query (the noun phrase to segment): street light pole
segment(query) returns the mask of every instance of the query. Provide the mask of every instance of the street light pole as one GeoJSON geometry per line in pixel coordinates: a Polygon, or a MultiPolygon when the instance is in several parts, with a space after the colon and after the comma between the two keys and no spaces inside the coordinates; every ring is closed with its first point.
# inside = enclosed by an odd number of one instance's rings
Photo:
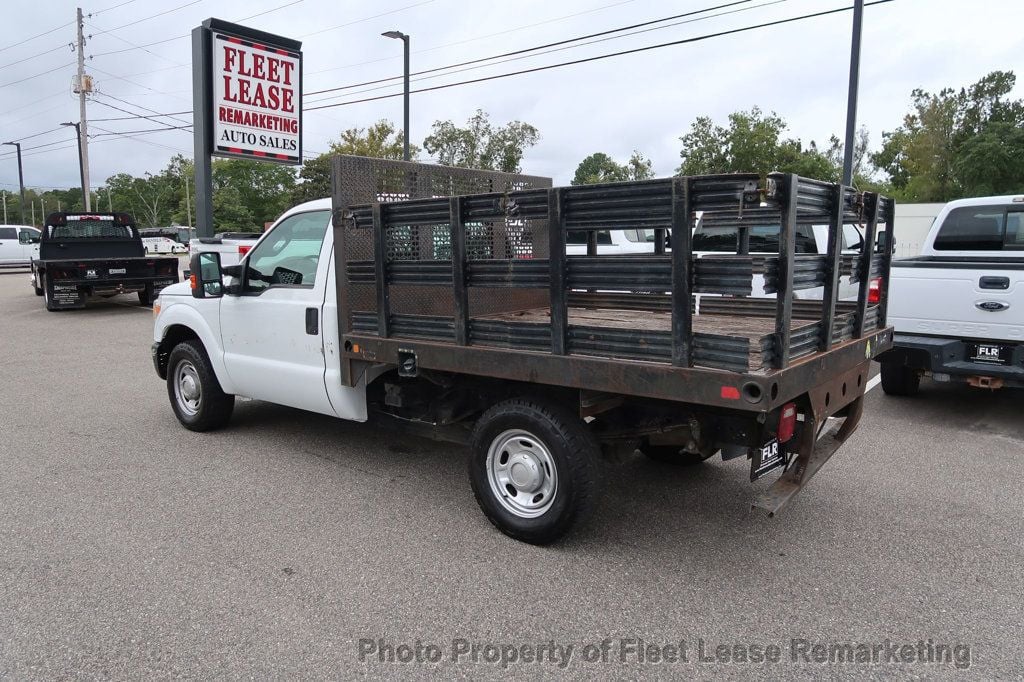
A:
{"type": "Polygon", "coordinates": [[[842,181],[843,185],[851,185],[853,178],[853,166],[856,129],[856,122],[862,21],[864,4],[863,0],[855,0],[854,8],[851,49],[848,102],[842,181]]]}
{"type": "Polygon", "coordinates": [[[81,185],[83,196],[83,206],[86,211],[90,211],[90,199],[87,193],[87,183],[86,179],[80,123],[76,122],[66,122],[60,124],[63,126],[74,127],[76,131],[78,142],[78,150],[80,171],[81,185]]]}
{"type": "Polygon", "coordinates": [[[23,171],[21,151],[21,146],[20,142],[5,142],[4,145],[16,146],[17,153],[18,169],[20,193],[20,201],[19,208],[20,218],[23,224],[24,223],[25,213],[24,209],[25,203],[25,191],[23,177],[23,171]]]}
{"type": "Polygon", "coordinates": [[[409,101],[410,89],[410,36],[399,31],[395,30],[382,33],[384,37],[402,40],[404,49],[404,93],[403,97],[404,103],[403,144],[403,159],[409,162],[410,158],[409,140],[410,134],[409,128],[410,124],[410,105],[409,101]]]}

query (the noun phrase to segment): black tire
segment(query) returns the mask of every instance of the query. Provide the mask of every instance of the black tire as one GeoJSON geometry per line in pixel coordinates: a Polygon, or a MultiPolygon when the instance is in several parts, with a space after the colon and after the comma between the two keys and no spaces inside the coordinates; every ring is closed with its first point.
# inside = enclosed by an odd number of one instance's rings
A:
{"type": "Polygon", "coordinates": [[[188,340],[180,343],[173,348],[169,357],[166,384],[171,405],[175,415],[185,428],[198,432],[214,430],[224,426],[229,421],[233,411],[235,396],[224,393],[211,366],[205,349],[198,340],[188,340]],[[191,376],[192,387],[198,387],[198,394],[193,397],[189,395],[188,386],[184,384],[178,385],[183,380],[178,370],[191,376]]]}
{"type": "Polygon", "coordinates": [[[152,285],[147,285],[144,290],[137,292],[140,304],[143,306],[151,306],[154,298],[152,285]]]}
{"type": "Polygon", "coordinates": [[[55,312],[59,310],[54,304],[51,298],[50,292],[50,288],[45,278],[42,283],[44,299],[44,303],[47,311],[55,312]]]}
{"type": "Polygon", "coordinates": [[[649,459],[656,461],[677,466],[691,466],[701,464],[716,453],[705,454],[683,450],[680,446],[664,445],[651,445],[645,439],[637,449],[649,459]]]}
{"type": "Polygon", "coordinates": [[[920,382],[920,376],[917,371],[902,364],[883,362],[881,366],[881,383],[883,390],[887,395],[896,396],[912,396],[918,393],[920,382]]]}
{"type": "MultiPolygon", "coordinates": [[[[554,541],[585,520],[593,510],[600,490],[601,476],[598,442],[582,420],[571,412],[554,404],[526,399],[510,399],[491,407],[478,419],[472,434],[469,467],[470,480],[475,497],[482,511],[495,527],[510,537],[532,544],[546,544],[554,541]],[[526,489],[515,490],[509,482],[504,485],[512,495],[497,492],[499,485],[495,471],[503,455],[506,463],[510,460],[509,451],[491,453],[492,445],[497,450],[505,439],[518,449],[511,458],[527,458],[519,462],[525,465],[516,470],[515,463],[508,465],[508,472],[527,471],[527,477],[538,476],[547,484],[554,481],[549,496],[544,500],[542,483],[537,484],[541,491],[526,489]],[[519,499],[525,504],[540,504],[536,509],[516,512],[511,509],[519,499]],[[536,455],[541,466],[530,469],[529,457],[536,455]],[[549,466],[554,468],[554,476],[550,475],[549,466]]],[[[510,476],[509,481],[518,483],[510,476]]]]}
{"type": "Polygon", "coordinates": [[[33,279],[33,289],[36,296],[43,296],[44,292],[43,288],[39,286],[36,279],[33,279]]]}

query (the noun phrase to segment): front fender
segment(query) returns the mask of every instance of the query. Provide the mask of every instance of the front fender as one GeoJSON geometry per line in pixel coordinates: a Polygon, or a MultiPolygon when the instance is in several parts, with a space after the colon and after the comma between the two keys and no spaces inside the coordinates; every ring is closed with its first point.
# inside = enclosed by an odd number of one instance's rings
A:
{"type": "Polygon", "coordinates": [[[161,297],[161,310],[154,323],[154,341],[162,343],[184,331],[191,332],[190,336],[196,336],[204,346],[211,364],[224,393],[235,394],[235,388],[224,365],[218,322],[219,316],[219,299],[198,299],[179,297],[161,297]],[[196,309],[201,305],[205,310],[196,309]]]}

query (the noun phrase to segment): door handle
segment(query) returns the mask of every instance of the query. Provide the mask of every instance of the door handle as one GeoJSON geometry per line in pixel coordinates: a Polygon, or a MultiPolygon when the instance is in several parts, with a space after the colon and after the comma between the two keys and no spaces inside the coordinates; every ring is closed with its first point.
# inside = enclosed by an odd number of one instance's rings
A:
{"type": "Polygon", "coordinates": [[[979,287],[982,289],[996,289],[1005,290],[1009,288],[1009,277],[989,276],[982,276],[979,281],[979,287]]]}
{"type": "Polygon", "coordinates": [[[305,313],[305,329],[307,334],[312,335],[317,335],[319,331],[319,308],[306,308],[305,313]]]}

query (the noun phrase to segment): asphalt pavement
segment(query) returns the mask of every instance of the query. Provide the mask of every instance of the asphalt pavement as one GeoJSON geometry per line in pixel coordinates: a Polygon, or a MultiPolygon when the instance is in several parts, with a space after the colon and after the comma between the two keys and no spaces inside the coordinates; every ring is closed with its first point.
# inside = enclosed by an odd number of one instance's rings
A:
{"type": "Polygon", "coordinates": [[[872,389],[860,429],[780,516],[768,519],[749,508],[756,491],[745,459],[680,469],[634,457],[610,463],[604,500],[589,525],[556,545],[540,548],[514,542],[491,528],[472,500],[462,448],[254,401],[239,402],[231,426],[217,433],[193,434],[178,425],[149,357],[153,315],[132,296],[112,298],[80,311],[47,312],[22,272],[0,273],[0,678],[279,677],[634,677],[941,677],[1016,678],[1024,671],[1024,496],[1020,479],[1024,439],[1020,391],[991,392],[927,383],[917,399],[894,399],[872,389]]]}

